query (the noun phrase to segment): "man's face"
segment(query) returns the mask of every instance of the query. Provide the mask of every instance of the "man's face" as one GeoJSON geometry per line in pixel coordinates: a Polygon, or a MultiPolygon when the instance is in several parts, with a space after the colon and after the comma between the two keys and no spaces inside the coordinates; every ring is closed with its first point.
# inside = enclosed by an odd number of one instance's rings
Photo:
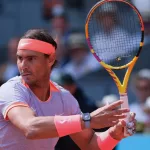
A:
{"type": "Polygon", "coordinates": [[[51,67],[49,62],[49,58],[46,58],[44,55],[44,54],[38,52],[27,50],[18,50],[17,53],[17,63],[20,74],[25,82],[29,85],[35,85],[40,82],[44,80],[45,80],[49,79],[50,67],[51,67]]]}

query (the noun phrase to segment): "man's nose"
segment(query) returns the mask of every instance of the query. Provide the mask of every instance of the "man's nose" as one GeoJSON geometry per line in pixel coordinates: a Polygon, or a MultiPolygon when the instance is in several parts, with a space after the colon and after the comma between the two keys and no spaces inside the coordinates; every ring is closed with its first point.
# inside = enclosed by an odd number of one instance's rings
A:
{"type": "Polygon", "coordinates": [[[22,60],[21,65],[21,69],[23,70],[28,68],[28,62],[26,60],[22,60]]]}

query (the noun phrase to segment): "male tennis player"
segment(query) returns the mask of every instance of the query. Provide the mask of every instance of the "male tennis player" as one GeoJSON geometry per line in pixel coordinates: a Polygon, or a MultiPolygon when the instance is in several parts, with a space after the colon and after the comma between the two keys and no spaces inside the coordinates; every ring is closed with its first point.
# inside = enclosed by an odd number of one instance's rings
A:
{"type": "Polygon", "coordinates": [[[37,30],[29,30],[21,39],[18,45],[17,56],[17,63],[21,76],[14,77],[0,87],[0,149],[7,150],[53,150],[58,140],[58,138],[66,135],[70,135],[77,145],[83,150],[111,150],[120,140],[124,138],[123,126],[127,129],[129,134],[132,135],[135,131],[135,115],[132,114],[128,123],[126,125],[125,121],[119,121],[126,117],[125,113],[130,111],[127,109],[123,109],[113,110],[117,107],[120,106],[122,102],[121,100],[98,109],[90,114],[88,113],[82,115],[79,106],[75,98],[66,90],[49,80],[50,73],[55,63],[55,59],[57,44],[45,30],[35,29],[37,30]],[[108,131],[101,133],[95,133],[92,128],[98,129],[105,127],[111,127],[108,131]]]}

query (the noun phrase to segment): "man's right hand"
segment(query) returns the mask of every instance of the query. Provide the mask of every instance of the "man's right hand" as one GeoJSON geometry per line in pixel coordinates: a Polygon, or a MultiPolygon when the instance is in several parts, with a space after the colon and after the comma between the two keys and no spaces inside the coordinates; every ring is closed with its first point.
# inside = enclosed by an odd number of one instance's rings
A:
{"type": "Polygon", "coordinates": [[[124,102],[121,100],[119,100],[109,105],[105,105],[105,106],[98,109],[94,111],[90,114],[91,116],[91,128],[96,129],[104,128],[106,127],[110,127],[116,125],[119,121],[119,119],[125,119],[126,117],[126,113],[130,112],[129,111],[129,109],[124,109],[126,108],[120,109],[122,108],[118,109],[118,107],[124,102]]]}

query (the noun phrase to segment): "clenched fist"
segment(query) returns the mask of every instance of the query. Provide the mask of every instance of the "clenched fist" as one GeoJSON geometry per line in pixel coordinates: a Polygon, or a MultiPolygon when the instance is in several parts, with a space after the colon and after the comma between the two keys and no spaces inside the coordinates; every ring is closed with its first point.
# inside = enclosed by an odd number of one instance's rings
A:
{"type": "Polygon", "coordinates": [[[117,139],[115,140],[120,140],[126,137],[124,134],[124,130],[126,130],[129,135],[130,136],[134,134],[136,130],[136,124],[135,113],[132,113],[131,111],[129,119],[127,123],[123,120],[120,120],[117,125],[113,126],[114,127],[109,128],[109,132],[112,138],[117,139]]]}

